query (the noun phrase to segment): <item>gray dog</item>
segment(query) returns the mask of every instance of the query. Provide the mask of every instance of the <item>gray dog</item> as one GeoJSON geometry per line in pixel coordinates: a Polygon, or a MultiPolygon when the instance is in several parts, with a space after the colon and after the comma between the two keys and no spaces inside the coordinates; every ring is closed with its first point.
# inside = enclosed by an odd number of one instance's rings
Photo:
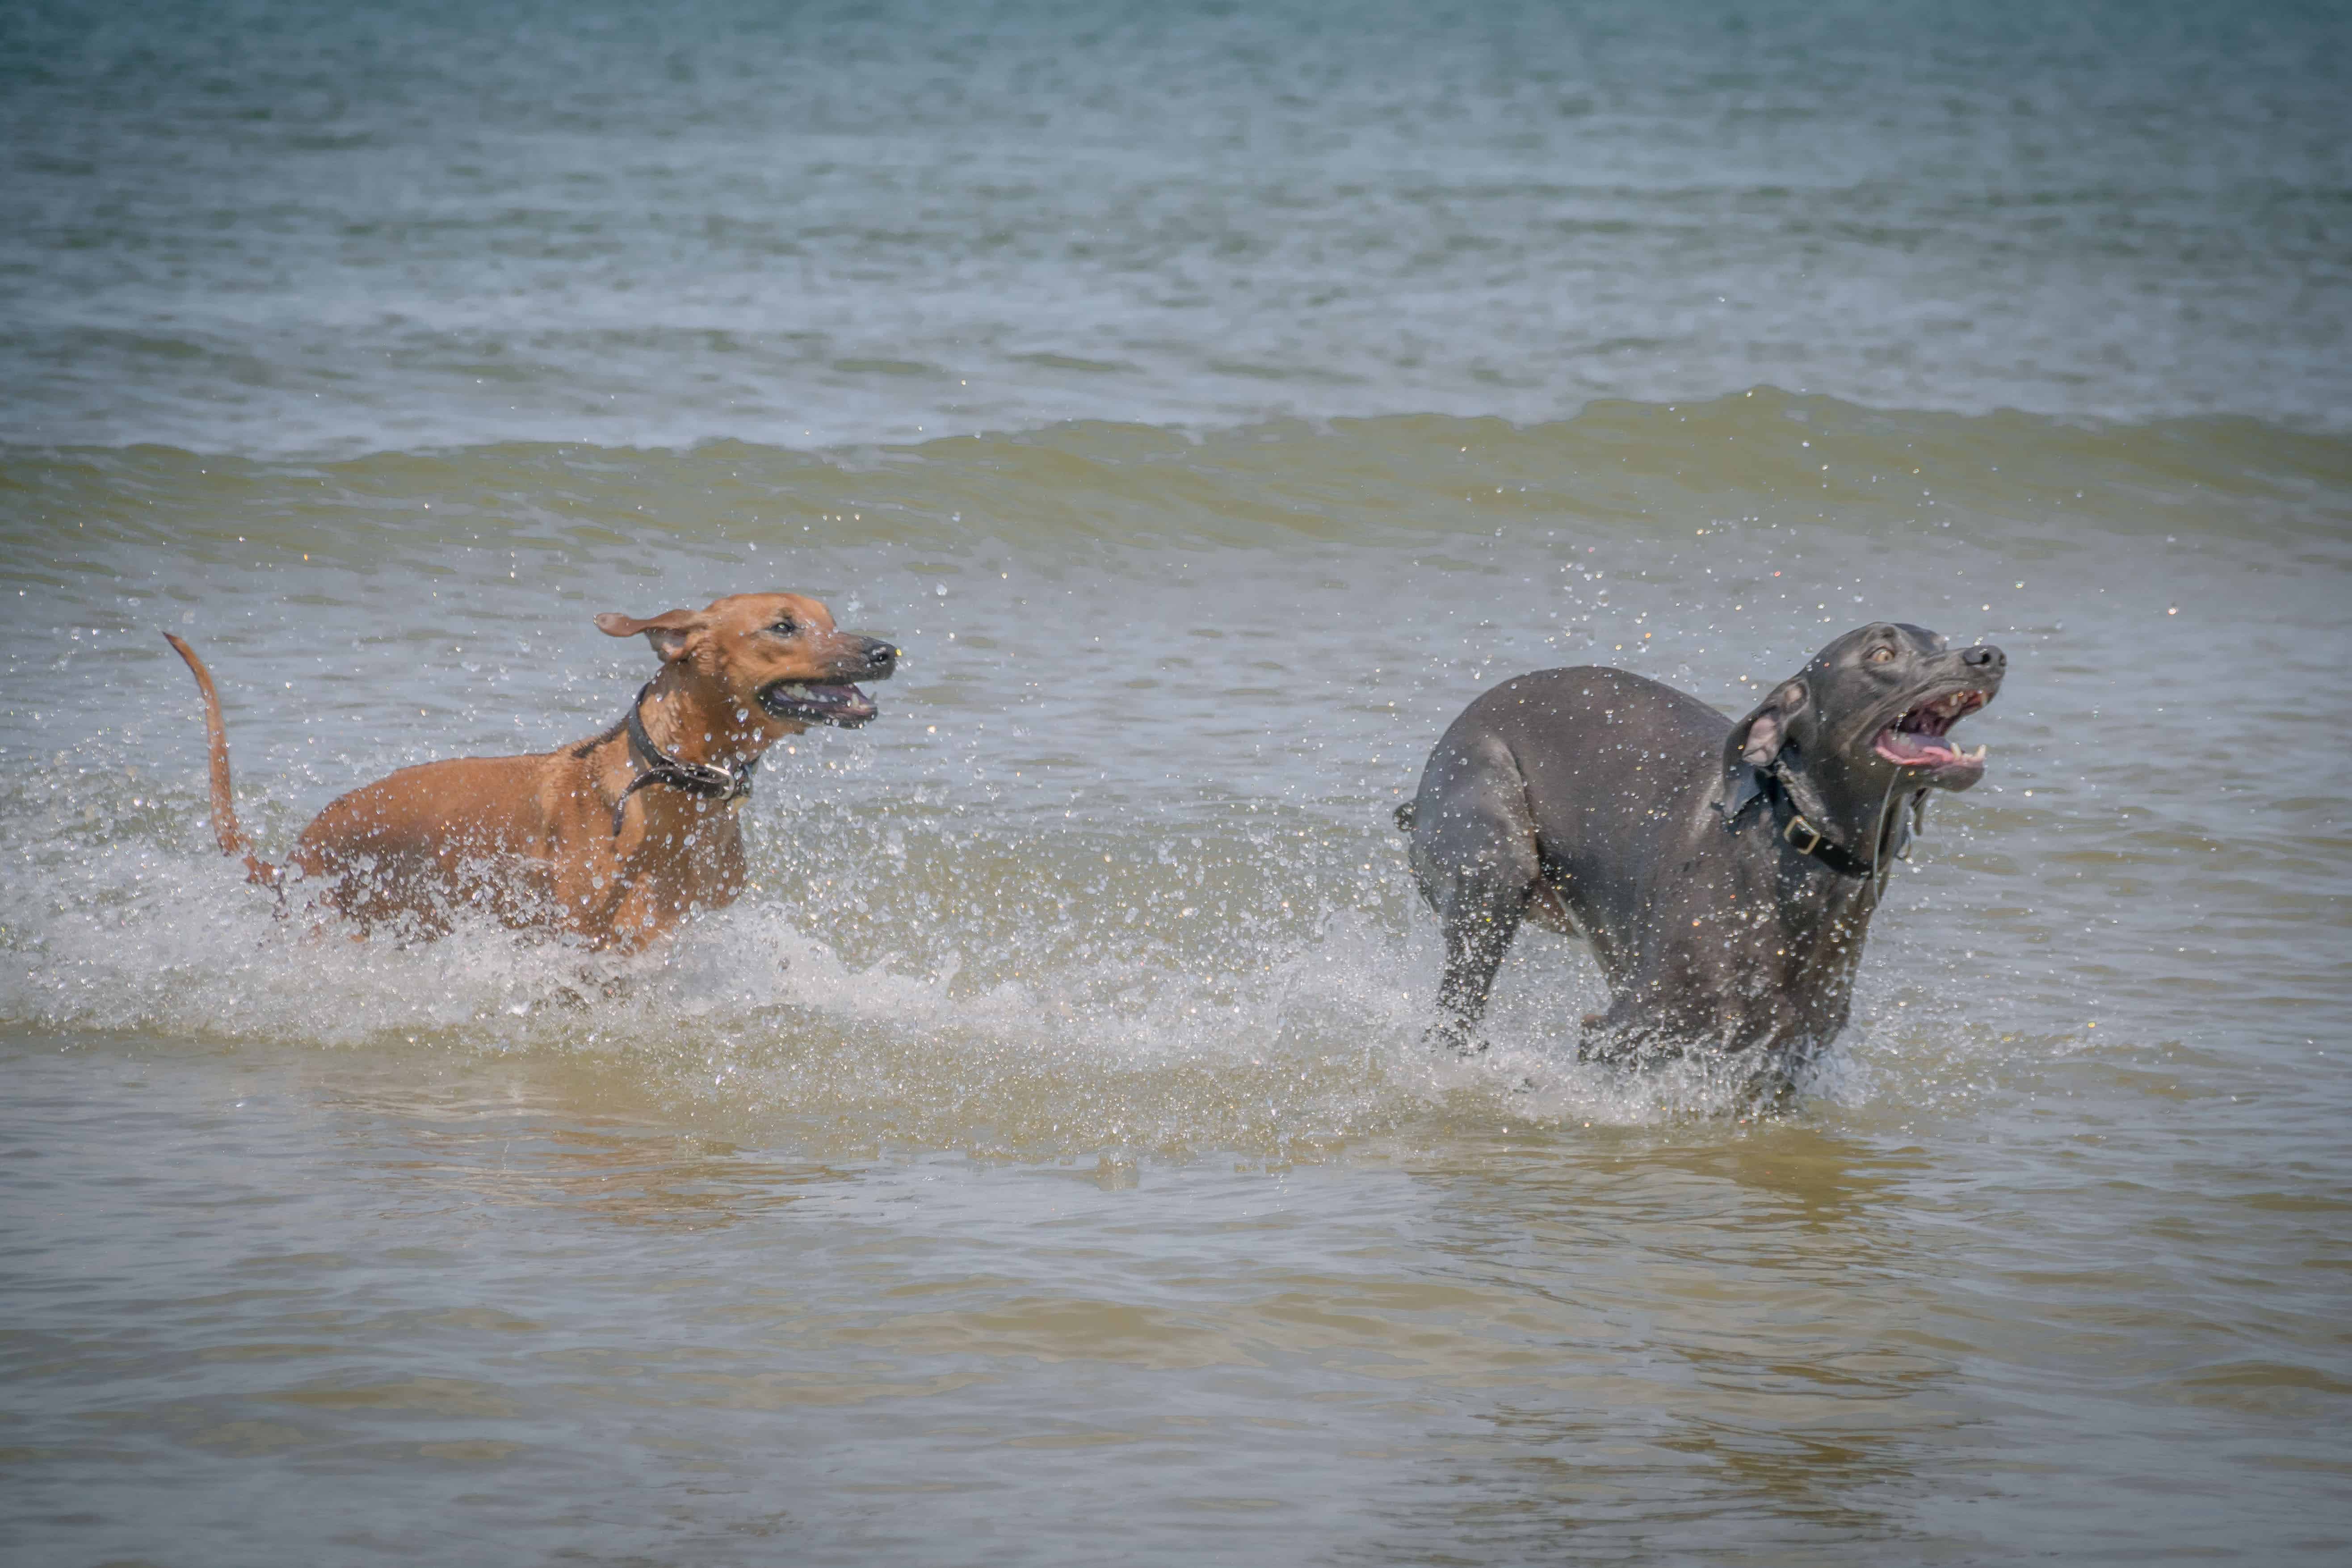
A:
{"type": "Polygon", "coordinates": [[[1991,701],[2005,674],[2005,655],[1989,645],[1948,651],[1947,637],[1911,625],[1876,624],[1841,636],[1737,724],[1692,697],[1634,673],[1590,666],[1520,675],[1477,698],[1444,733],[1397,825],[1412,834],[1411,865],[1443,928],[1445,955],[1436,1038],[1468,1052],[1498,965],[1523,918],[1588,941],[1612,993],[1608,1011],[1585,1017],[1579,1058],[1605,1059],[1709,1045],[1784,1071],[1827,1045],[1846,1024],[1861,948],[1885,871],[1906,847],[1930,788],[1966,789],[1983,774],[1983,748],[1964,753],[1944,737],[1955,721],[1991,701]]]}

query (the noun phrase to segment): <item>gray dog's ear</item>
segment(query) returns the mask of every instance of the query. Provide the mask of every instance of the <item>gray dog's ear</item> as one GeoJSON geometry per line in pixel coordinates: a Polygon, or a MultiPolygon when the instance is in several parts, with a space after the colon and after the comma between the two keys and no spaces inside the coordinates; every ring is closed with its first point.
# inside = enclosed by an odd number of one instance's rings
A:
{"type": "Polygon", "coordinates": [[[1801,680],[1790,680],[1781,685],[1732,729],[1726,742],[1723,758],[1725,801],[1723,808],[1727,826],[1736,824],[1744,809],[1762,793],[1761,775],[1780,758],[1793,723],[1811,705],[1810,691],[1801,680]]]}
{"type": "Polygon", "coordinates": [[[701,616],[694,612],[674,609],[653,617],[641,619],[615,612],[602,613],[593,618],[596,626],[608,636],[625,637],[643,633],[664,662],[675,661],[686,652],[690,635],[703,626],[701,616]]]}

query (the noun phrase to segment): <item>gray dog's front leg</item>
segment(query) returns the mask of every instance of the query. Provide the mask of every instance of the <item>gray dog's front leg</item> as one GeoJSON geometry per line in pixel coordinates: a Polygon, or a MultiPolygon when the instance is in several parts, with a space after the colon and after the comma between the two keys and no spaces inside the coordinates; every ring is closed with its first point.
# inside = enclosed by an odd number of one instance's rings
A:
{"type": "Polygon", "coordinates": [[[1493,980],[1516,932],[1517,918],[1496,911],[1476,910],[1444,917],[1445,958],[1438,1001],[1440,1016],[1431,1032],[1432,1040],[1465,1056],[1485,1050],[1485,1043],[1473,1034],[1486,1007],[1493,980]]]}
{"type": "Polygon", "coordinates": [[[1637,1006],[1631,996],[1621,993],[1612,997],[1612,1005],[1606,1011],[1583,1015],[1577,1047],[1578,1062],[1619,1065],[1633,1060],[1640,1055],[1637,1006]]]}
{"type": "Polygon", "coordinates": [[[1524,785],[1507,747],[1490,741],[1434,760],[1417,803],[1412,859],[1423,892],[1439,918],[1445,948],[1437,1020],[1431,1039],[1465,1055],[1483,1048],[1473,1033],[1486,1008],[1494,977],[1523,917],[1539,874],[1534,828],[1527,810],[1524,785]]]}

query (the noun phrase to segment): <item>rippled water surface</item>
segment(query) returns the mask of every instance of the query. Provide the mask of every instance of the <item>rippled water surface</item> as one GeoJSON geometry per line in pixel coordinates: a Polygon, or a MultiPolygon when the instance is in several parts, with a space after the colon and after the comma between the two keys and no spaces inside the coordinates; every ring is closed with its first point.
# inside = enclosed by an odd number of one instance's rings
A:
{"type": "Polygon", "coordinates": [[[202,8],[211,32],[61,9],[0,21],[13,189],[38,220],[0,237],[0,1538],[26,1563],[1820,1563],[2341,1559],[2352,1543],[2347,920],[2352,465],[2343,382],[2343,146],[2320,103],[2339,32],[2287,7],[2042,26],[1996,9],[1866,31],[1763,9],[1363,18],[1024,6],[955,27],[895,12],[515,19],[202,8]],[[1601,990],[1576,945],[1531,931],[1505,966],[1488,1058],[1463,1065],[1423,1049],[1438,954],[1390,820],[1444,724],[1493,681],[1550,664],[1622,665],[1738,711],[1838,631],[1889,616],[2006,647],[1984,784],[1939,801],[1876,921],[1852,1029],[1790,1104],[1763,1116],[1705,1064],[1637,1076],[1574,1063],[1574,1022],[1601,990]],[[159,633],[188,637],[221,681],[244,818],[273,855],[333,795],[411,762],[559,746],[611,725],[651,662],[591,623],[781,585],[908,650],[875,724],[772,752],[748,810],[754,889],[626,962],[479,928],[407,950],[283,921],[212,847],[195,693],[159,633]]]}
{"type": "Polygon", "coordinates": [[[1230,424],[1276,414],[1563,416],[1594,395],[1670,401],[1771,383],[1881,405],[2109,415],[2230,413],[2340,428],[2352,415],[2352,149],[2344,106],[2352,22],[2327,5],[1727,0],[1330,5],[1010,0],[983,4],[376,5],[328,15],[294,0],[23,1],[0,16],[0,166],[13,220],[0,228],[1,439],[170,442],[194,449],[367,450],[504,438],[685,444],[719,436],[796,446],[1021,427],[1074,416],[1230,424]]]}

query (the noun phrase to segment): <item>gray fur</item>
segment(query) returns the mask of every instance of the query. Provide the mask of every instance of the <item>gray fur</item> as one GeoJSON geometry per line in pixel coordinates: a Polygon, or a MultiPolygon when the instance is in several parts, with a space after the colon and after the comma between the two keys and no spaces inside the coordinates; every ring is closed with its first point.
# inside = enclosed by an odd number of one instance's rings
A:
{"type": "Polygon", "coordinates": [[[1974,690],[1989,702],[2005,673],[2005,656],[1990,646],[1949,651],[1945,637],[1920,627],[1883,623],[1841,636],[1736,724],[1696,699],[1640,675],[1598,666],[1538,671],[1513,679],[1478,697],[1448,729],[1429,759],[1415,800],[1397,812],[1422,892],[1439,917],[1446,949],[1435,1038],[1471,1051],[1495,975],[1524,919],[1585,939],[1610,988],[1608,1011],[1585,1017],[1579,1057],[1602,1059],[1701,1047],[1760,1054],[1785,1068],[1826,1046],[1846,1024],[1855,971],[1885,870],[1906,844],[1928,788],[1968,788],[1982,770],[1962,753],[1934,764],[1891,762],[1876,749],[1882,731],[1925,704],[1974,690]]]}

